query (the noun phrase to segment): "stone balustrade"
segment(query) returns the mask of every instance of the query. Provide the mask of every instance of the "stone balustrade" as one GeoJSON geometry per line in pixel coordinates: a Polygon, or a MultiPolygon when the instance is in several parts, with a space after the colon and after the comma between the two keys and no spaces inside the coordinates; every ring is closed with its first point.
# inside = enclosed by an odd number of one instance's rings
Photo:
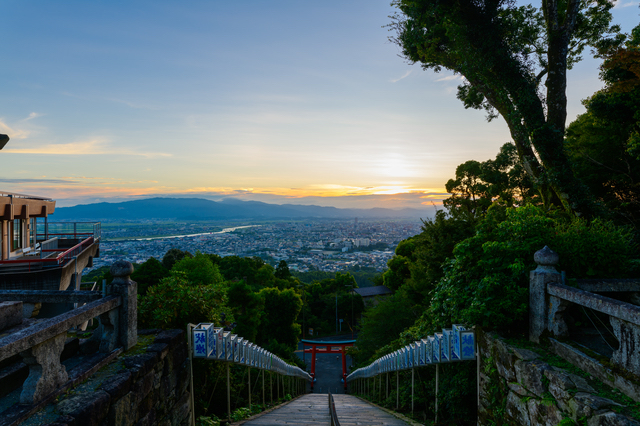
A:
{"type": "Polygon", "coordinates": [[[109,353],[120,347],[126,350],[137,344],[137,284],[128,278],[134,269],[130,262],[118,261],[111,268],[111,273],[115,277],[112,283],[107,289],[107,295],[103,298],[98,292],[86,292],[48,291],[44,292],[32,291],[0,291],[0,301],[25,299],[30,302],[71,302],[88,303],[78,308],[52,318],[44,320],[0,339],[0,361],[19,354],[29,369],[29,375],[23,384],[20,400],[20,404],[35,404],[49,396],[63,385],[68,379],[67,372],[59,360],[67,337],[67,331],[96,317],[100,318],[100,329],[95,332],[100,341],[99,348],[100,352],[109,353]]]}
{"type": "Polygon", "coordinates": [[[607,315],[620,346],[612,354],[611,362],[628,371],[640,376],[640,338],[640,307],[636,305],[600,295],[592,292],[640,292],[640,280],[582,280],[577,282],[578,288],[568,286],[562,283],[562,276],[555,268],[559,260],[558,255],[546,246],[533,256],[539,267],[530,273],[530,340],[539,343],[544,334],[553,337],[568,337],[569,329],[562,314],[569,305],[573,303],[607,315]]]}

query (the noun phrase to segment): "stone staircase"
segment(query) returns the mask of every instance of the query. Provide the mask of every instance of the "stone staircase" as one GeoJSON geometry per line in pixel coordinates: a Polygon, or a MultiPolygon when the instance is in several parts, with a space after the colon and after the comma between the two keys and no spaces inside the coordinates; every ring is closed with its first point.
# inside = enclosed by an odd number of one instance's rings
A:
{"type": "MultiPolygon", "coordinates": [[[[248,420],[233,425],[260,426],[291,425],[302,426],[330,425],[330,415],[327,394],[307,394],[276,409],[248,420]]],[[[369,403],[351,395],[338,394],[334,396],[337,415],[341,426],[363,425],[376,426],[405,426],[410,424],[369,403]]]]}

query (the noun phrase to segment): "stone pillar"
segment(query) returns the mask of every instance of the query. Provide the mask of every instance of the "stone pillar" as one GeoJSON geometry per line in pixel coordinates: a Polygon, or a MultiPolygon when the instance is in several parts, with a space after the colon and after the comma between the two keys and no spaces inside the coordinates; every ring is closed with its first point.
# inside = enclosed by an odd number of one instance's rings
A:
{"type": "Polygon", "coordinates": [[[60,356],[64,348],[65,341],[67,336],[65,332],[34,346],[27,350],[21,352],[22,359],[29,368],[29,375],[25,381],[20,396],[20,404],[32,404],[36,403],[64,384],[68,379],[66,368],[60,362],[60,356]]]}
{"type": "Polygon", "coordinates": [[[110,271],[114,278],[106,292],[111,295],[119,295],[121,298],[121,304],[119,310],[117,325],[118,329],[118,341],[126,350],[134,346],[137,342],[137,283],[129,279],[134,270],[132,263],[122,260],[118,260],[112,265],[110,271]]]}
{"type": "Polygon", "coordinates": [[[561,277],[555,268],[559,260],[558,254],[554,252],[547,246],[534,254],[534,259],[538,266],[536,269],[530,272],[529,315],[529,340],[539,344],[541,335],[548,329],[549,306],[547,292],[547,284],[552,283],[557,283],[561,281],[561,277]]]}
{"type": "Polygon", "coordinates": [[[634,324],[624,320],[610,316],[609,319],[613,329],[614,334],[619,342],[619,348],[613,352],[611,359],[612,363],[616,364],[626,370],[640,376],[640,349],[640,327],[634,324]]]}

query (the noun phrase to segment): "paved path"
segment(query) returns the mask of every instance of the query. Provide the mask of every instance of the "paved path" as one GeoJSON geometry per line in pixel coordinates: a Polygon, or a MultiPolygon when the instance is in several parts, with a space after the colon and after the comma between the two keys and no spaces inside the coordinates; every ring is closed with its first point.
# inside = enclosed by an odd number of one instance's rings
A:
{"type": "Polygon", "coordinates": [[[261,426],[290,425],[305,426],[310,425],[314,426],[330,424],[330,417],[328,405],[328,394],[307,394],[293,401],[282,407],[272,411],[257,418],[243,423],[243,425],[250,426],[261,426]]]}
{"type": "MultiPolygon", "coordinates": [[[[240,423],[246,426],[266,426],[285,425],[308,426],[330,425],[330,418],[327,394],[307,394],[282,407],[254,419],[240,423]]],[[[356,425],[369,426],[407,426],[407,423],[384,411],[354,396],[341,394],[334,396],[338,418],[341,426],[352,426],[356,425]]]]}
{"type": "Polygon", "coordinates": [[[363,425],[372,426],[407,426],[407,423],[384,411],[354,396],[341,394],[342,395],[334,395],[334,399],[336,407],[336,412],[341,426],[363,425]]]}

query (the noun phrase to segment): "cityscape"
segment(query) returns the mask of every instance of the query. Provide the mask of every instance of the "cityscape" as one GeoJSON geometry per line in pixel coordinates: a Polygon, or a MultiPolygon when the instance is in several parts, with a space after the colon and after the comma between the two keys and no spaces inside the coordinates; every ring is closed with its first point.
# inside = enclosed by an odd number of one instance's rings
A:
{"type": "Polygon", "coordinates": [[[100,248],[100,257],[95,259],[93,268],[109,265],[120,259],[140,264],[153,257],[160,260],[169,249],[174,248],[193,253],[197,251],[225,256],[258,256],[273,265],[284,259],[292,271],[305,272],[316,270],[330,272],[347,270],[356,266],[363,268],[373,268],[380,273],[386,269],[388,260],[393,256],[396,245],[402,240],[420,233],[422,223],[417,220],[381,220],[361,221],[354,220],[306,220],[263,223],[224,224],[208,223],[138,223],[111,225],[107,223],[103,224],[103,237],[100,248]]]}

